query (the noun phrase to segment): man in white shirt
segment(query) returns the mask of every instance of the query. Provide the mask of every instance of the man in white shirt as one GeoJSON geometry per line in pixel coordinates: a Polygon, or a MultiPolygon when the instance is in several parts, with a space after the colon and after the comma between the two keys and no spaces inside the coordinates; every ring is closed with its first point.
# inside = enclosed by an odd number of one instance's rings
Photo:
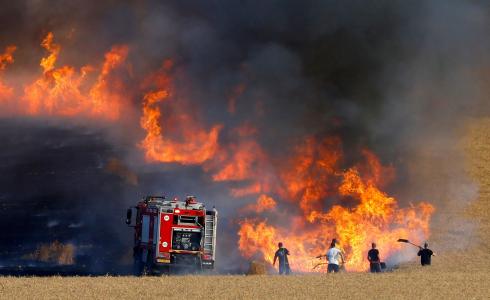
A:
{"type": "Polygon", "coordinates": [[[330,273],[335,272],[335,273],[339,272],[339,266],[341,261],[343,265],[345,260],[341,250],[337,248],[334,242],[332,242],[328,251],[326,255],[328,262],[328,273],[330,273]],[[339,260],[340,257],[340,261],[339,260]]]}

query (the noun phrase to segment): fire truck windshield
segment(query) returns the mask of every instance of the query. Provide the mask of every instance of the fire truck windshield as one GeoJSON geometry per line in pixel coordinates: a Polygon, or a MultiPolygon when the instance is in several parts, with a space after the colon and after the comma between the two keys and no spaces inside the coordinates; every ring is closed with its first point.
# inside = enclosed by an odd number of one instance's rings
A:
{"type": "Polygon", "coordinates": [[[174,230],[173,234],[172,243],[172,248],[175,250],[179,250],[198,251],[200,248],[201,236],[201,232],[194,232],[180,231],[174,230]]]}

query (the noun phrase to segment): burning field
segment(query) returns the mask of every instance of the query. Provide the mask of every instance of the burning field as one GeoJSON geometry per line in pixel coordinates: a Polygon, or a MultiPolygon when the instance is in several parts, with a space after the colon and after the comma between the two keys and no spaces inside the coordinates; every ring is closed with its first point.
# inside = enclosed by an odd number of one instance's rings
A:
{"type": "Polygon", "coordinates": [[[290,252],[292,273],[326,273],[326,267],[315,268],[333,238],[337,239],[346,256],[345,271],[354,273],[368,271],[367,252],[374,241],[391,271],[416,260],[415,249],[396,241],[401,238],[420,244],[429,241],[443,261],[454,253],[488,244],[479,234],[487,214],[479,215],[474,203],[484,203],[486,174],[479,173],[480,163],[488,159],[484,120],[490,113],[488,94],[490,44],[487,40],[490,10],[484,2],[470,1],[431,2],[379,1],[375,4],[285,1],[281,6],[229,0],[218,5],[196,1],[137,1],[122,4],[111,0],[96,3],[52,1],[20,1],[5,6],[0,15],[7,25],[0,29],[0,136],[3,141],[0,164],[0,225],[5,233],[0,238],[0,270],[4,274],[18,274],[27,269],[72,268],[75,274],[128,274],[132,261],[132,232],[124,224],[124,210],[146,195],[193,196],[220,212],[216,266],[219,273],[246,273],[252,260],[270,269],[278,242],[283,242],[290,252]]]}

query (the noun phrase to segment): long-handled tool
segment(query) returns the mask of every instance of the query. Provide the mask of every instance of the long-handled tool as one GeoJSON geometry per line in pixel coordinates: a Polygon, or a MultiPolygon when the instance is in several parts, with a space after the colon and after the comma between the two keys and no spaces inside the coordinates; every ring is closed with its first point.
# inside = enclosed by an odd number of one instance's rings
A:
{"type": "MultiPolygon", "coordinates": [[[[318,263],[312,268],[313,270],[322,265],[328,264],[328,262],[320,262],[318,263]]],[[[324,258],[325,256],[325,258],[328,256],[324,255],[319,255],[314,258],[320,259],[324,258]]]]}
{"type": "Polygon", "coordinates": [[[407,239],[398,239],[398,242],[401,242],[410,244],[417,247],[421,249],[422,247],[419,245],[415,244],[411,242],[407,239]]]}
{"type": "MultiPolygon", "coordinates": [[[[318,263],[312,268],[313,270],[319,267],[320,266],[324,265],[328,265],[330,263],[327,261],[325,262],[320,262],[318,263]]],[[[342,260],[342,262],[339,266],[340,270],[345,270],[345,266],[344,266],[346,262],[345,260],[342,260]]],[[[319,255],[314,258],[318,258],[317,259],[327,258],[327,255],[319,255]]]]}
{"type": "Polygon", "coordinates": [[[329,263],[327,262],[322,262],[317,264],[312,268],[313,270],[322,265],[326,265],[329,263]]]}

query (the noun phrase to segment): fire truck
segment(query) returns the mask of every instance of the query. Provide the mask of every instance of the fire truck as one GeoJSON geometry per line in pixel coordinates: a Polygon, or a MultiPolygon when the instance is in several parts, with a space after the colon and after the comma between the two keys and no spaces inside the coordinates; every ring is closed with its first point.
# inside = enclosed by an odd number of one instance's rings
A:
{"type": "Polygon", "coordinates": [[[169,274],[171,270],[184,268],[196,270],[213,269],[215,262],[215,254],[217,219],[218,214],[215,208],[208,210],[203,203],[198,202],[194,196],[188,196],[184,201],[180,201],[176,198],[169,200],[161,196],[147,196],[136,205],[127,209],[126,224],[134,229],[134,246],[133,250],[134,264],[134,271],[136,275],[149,274],[169,274]],[[134,211],[136,216],[133,224],[132,216],[134,211]]]}

